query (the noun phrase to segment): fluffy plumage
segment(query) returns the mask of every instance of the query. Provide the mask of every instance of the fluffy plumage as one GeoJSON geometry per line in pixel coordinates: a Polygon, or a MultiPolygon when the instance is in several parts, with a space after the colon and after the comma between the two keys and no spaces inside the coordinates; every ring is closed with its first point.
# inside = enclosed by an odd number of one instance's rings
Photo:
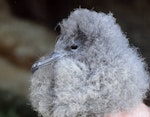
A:
{"type": "MultiPolygon", "coordinates": [[[[40,67],[33,75],[31,82],[31,89],[30,98],[33,106],[39,113],[45,117],[103,117],[109,113],[113,113],[119,111],[131,111],[133,107],[141,103],[149,86],[148,82],[149,76],[148,72],[147,72],[145,63],[139,55],[134,47],[130,47],[127,39],[116,22],[111,13],[107,14],[99,13],[85,9],[77,9],[67,18],[69,19],[64,19],[60,25],[61,27],[61,34],[56,44],[54,52],[56,52],[63,56],[50,62],[44,66],[40,67]]],[[[40,60],[44,61],[45,59],[40,60]]]]}

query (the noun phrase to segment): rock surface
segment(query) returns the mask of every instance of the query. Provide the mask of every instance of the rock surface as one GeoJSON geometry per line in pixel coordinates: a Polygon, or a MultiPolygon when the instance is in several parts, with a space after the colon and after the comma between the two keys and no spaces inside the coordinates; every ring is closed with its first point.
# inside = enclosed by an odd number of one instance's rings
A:
{"type": "Polygon", "coordinates": [[[14,65],[8,61],[2,58],[0,58],[0,88],[4,90],[8,90],[17,94],[26,96],[28,94],[29,78],[31,77],[31,73],[30,72],[26,70],[20,69],[21,68],[14,65]]]}
{"type": "Polygon", "coordinates": [[[0,0],[0,88],[4,89],[5,90],[9,90],[14,92],[18,94],[26,96],[28,91],[28,85],[30,78],[31,74],[30,69],[33,63],[43,55],[44,55],[50,52],[53,48],[55,41],[56,34],[52,32],[52,31],[45,27],[37,24],[36,23],[27,21],[28,20],[19,19],[12,15],[9,9],[9,7],[5,0],[0,0]]]}
{"type": "Polygon", "coordinates": [[[30,68],[31,65],[36,58],[39,57],[45,53],[49,51],[53,48],[54,43],[55,35],[49,31],[45,28],[36,24],[26,21],[13,18],[11,18],[13,19],[0,21],[0,54],[16,64],[21,66],[22,67],[30,68]]]}

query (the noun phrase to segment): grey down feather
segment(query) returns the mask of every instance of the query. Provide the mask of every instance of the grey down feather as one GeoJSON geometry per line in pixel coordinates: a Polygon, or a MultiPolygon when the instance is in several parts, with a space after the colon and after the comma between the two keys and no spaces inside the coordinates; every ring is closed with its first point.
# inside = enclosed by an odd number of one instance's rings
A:
{"type": "Polygon", "coordinates": [[[146,65],[143,58],[139,55],[136,48],[130,46],[128,40],[125,35],[121,30],[115,19],[111,13],[107,14],[79,8],[72,12],[68,18],[63,20],[60,24],[61,29],[61,33],[56,43],[54,51],[51,55],[44,57],[35,63],[33,68],[37,67],[33,75],[31,80],[30,95],[30,99],[33,106],[43,117],[105,117],[109,113],[114,113],[120,111],[131,111],[134,107],[142,102],[149,87],[149,74],[146,69],[146,65]]]}

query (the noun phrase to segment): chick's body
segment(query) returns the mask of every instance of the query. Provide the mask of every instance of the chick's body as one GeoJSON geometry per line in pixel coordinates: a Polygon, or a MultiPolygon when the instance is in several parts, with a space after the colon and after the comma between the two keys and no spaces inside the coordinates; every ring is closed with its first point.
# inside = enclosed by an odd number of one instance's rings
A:
{"type": "Polygon", "coordinates": [[[112,17],[112,13],[107,15],[103,13],[99,13],[85,9],[78,9],[72,12],[68,19],[63,20],[61,24],[61,34],[56,44],[54,52],[56,52],[62,55],[60,58],[44,66],[39,68],[34,74],[31,81],[31,91],[30,95],[32,104],[35,109],[41,114],[45,117],[90,117],[103,117],[109,113],[114,113],[120,111],[130,111],[137,105],[141,103],[143,99],[148,88],[148,81],[149,75],[145,68],[145,64],[142,59],[138,54],[135,48],[130,47],[128,41],[118,25],[115,23],[115,19],[112,17]]]}

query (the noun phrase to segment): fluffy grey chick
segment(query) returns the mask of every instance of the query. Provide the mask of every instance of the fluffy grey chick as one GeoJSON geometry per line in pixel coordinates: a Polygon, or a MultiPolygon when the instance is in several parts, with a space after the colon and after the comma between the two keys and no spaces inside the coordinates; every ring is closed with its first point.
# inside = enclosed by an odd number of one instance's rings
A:
{"type": "Polygon", "coordinates": [[[149,75],[145,68],[145,64],[142,57],[140,57],[135,48],[129,46],[129,43],[126,37],[122,32],[120,28],[117,24],[111,13],[107,14],[99,13],[85,9],[77,9],[67,18],[69,19],[64,19],[60,25],[61,27],[61,34],[55,46],[54,52],[51,55],[44,57],[33,65],[32,70],[35,71],[32,78],[31,83],[31,91],[30,95],[32,104],[35,109],[42,115],[45,117],[104,117],[106,114],[121,111],[131,111],[133,107],[134,107],[141,103],[149,86],[148,81],[149,75]]]}

